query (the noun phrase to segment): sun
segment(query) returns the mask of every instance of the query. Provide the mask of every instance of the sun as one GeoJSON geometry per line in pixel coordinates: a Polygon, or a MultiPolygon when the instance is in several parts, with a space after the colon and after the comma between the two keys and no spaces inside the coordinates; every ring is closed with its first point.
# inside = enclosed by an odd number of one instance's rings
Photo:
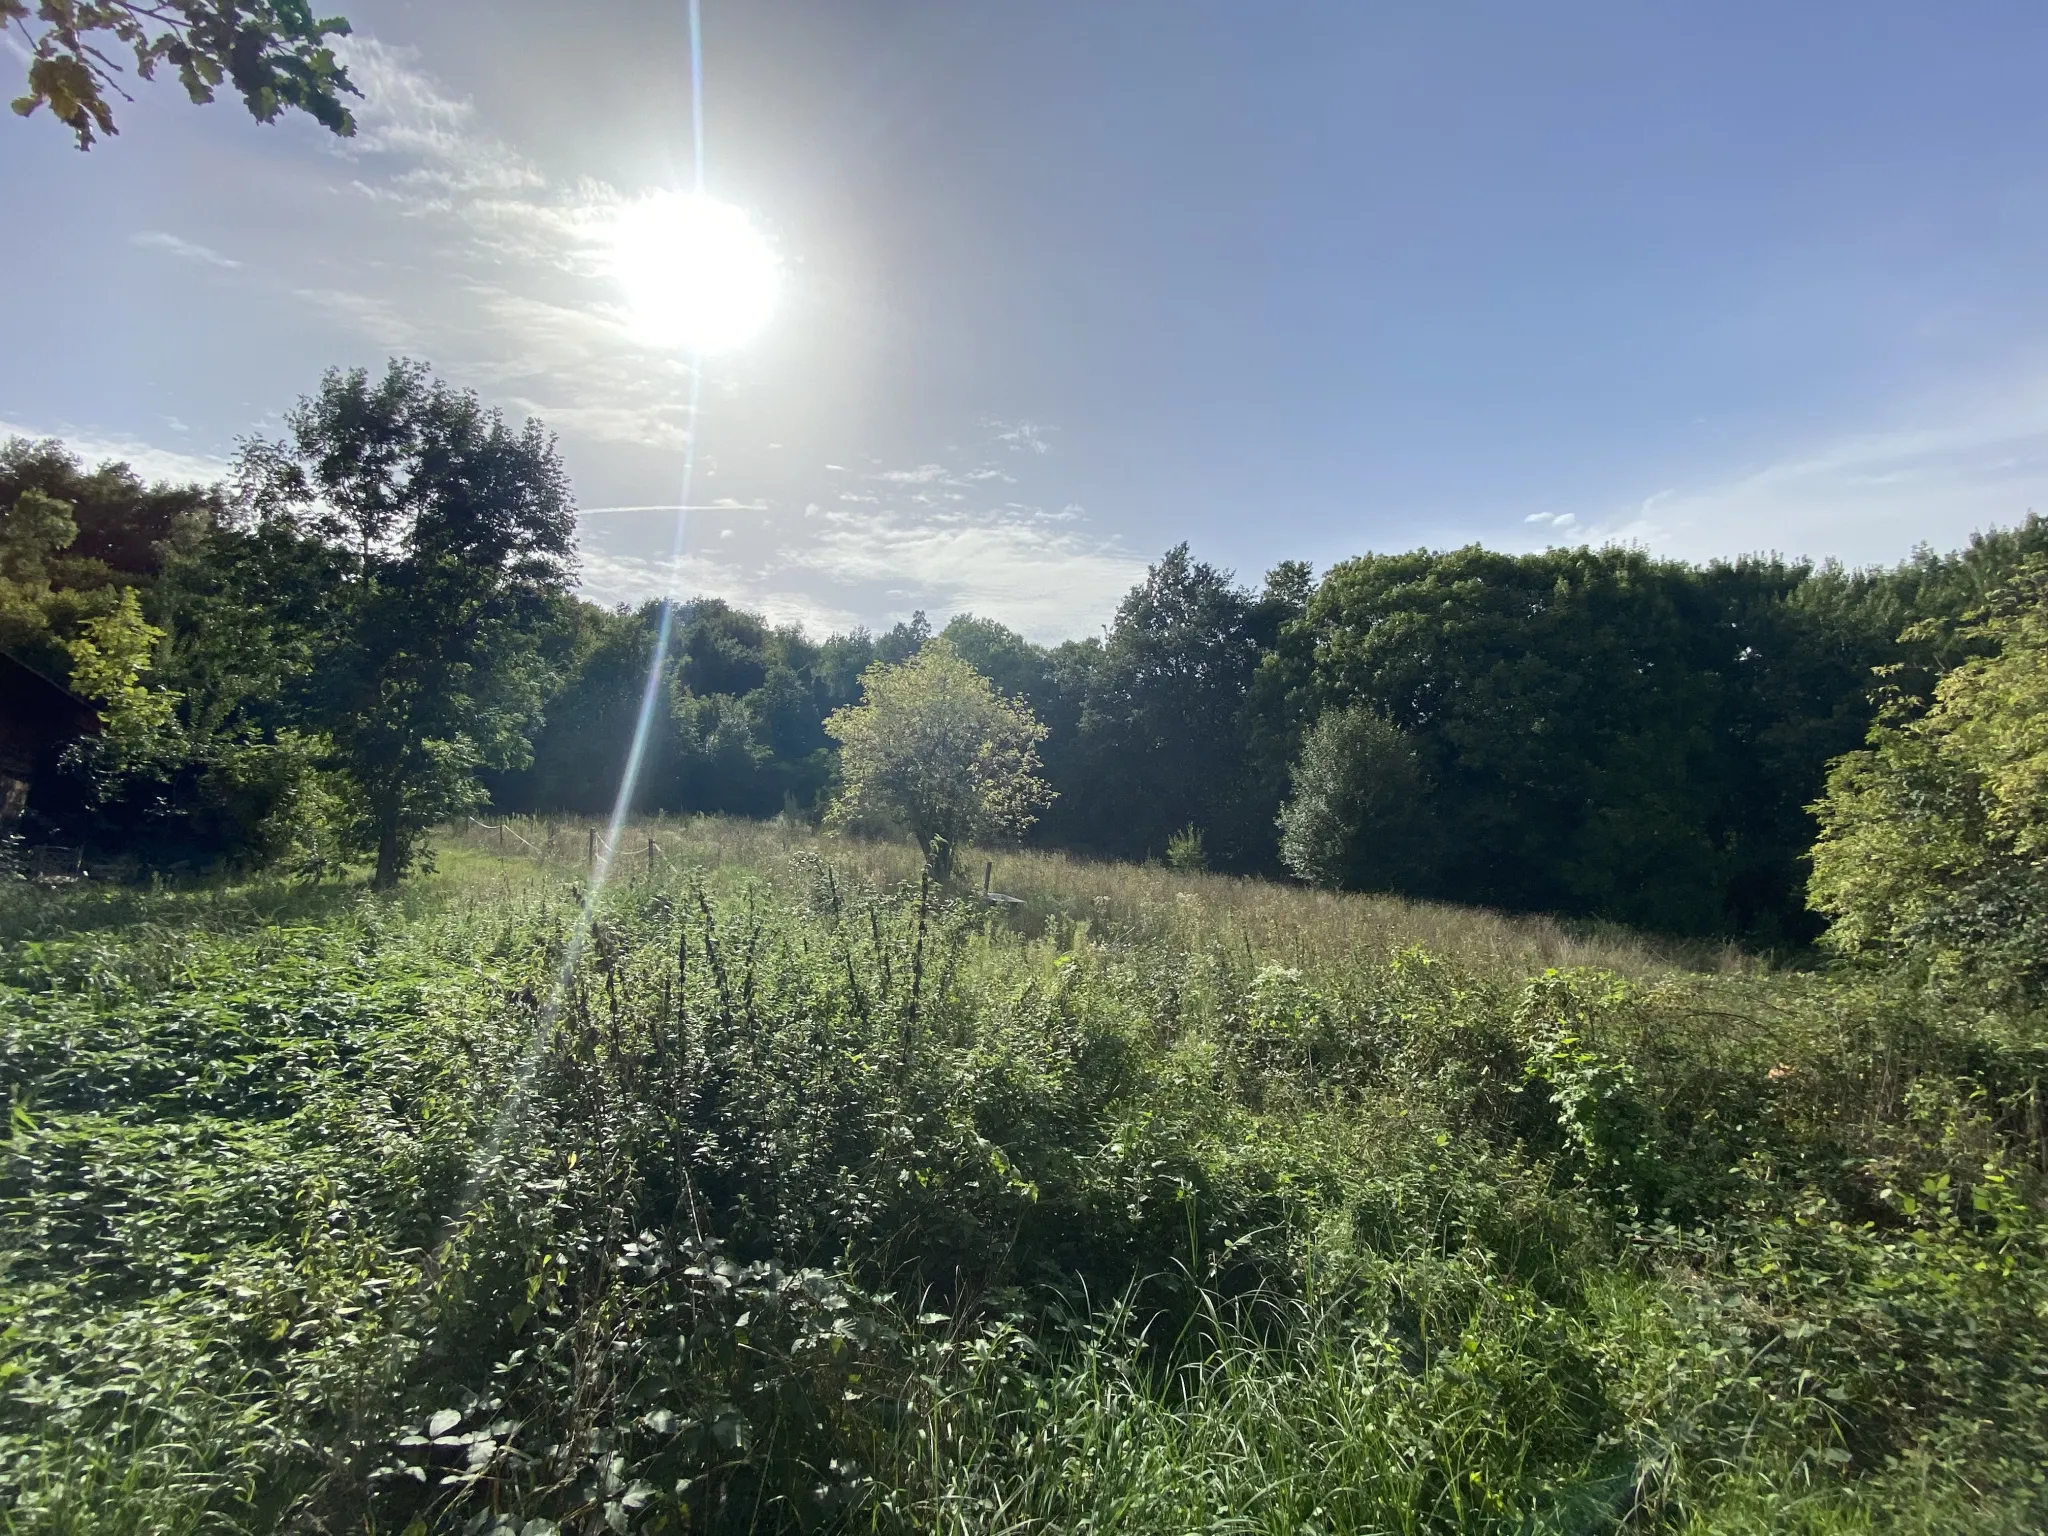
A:
{"type": "Polygon", "coordinates": [[[722,351],[752,340],[773,314],[780,285],[780,262],[774,250],[737,207],[705,196],[658,192],[623,207],[609,229],[609,272],[623,292],[632,329],[651,344],[703,351],[722,351]]]}

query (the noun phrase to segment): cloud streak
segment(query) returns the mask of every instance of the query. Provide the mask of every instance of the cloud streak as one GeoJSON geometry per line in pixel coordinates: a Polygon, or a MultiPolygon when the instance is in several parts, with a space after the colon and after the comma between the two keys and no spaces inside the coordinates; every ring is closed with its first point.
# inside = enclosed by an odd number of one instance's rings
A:
{"type": "Polygon", "coordinates": [[[815,638],[854,629],[861,621],[857,611],[778,581],[776,572],[718,553],[690,553],[680,561],[585,550],[582,562],[582,593],[588,599],[609,605],[635,605],[664,597],[717,597],[764,614],[771,623],[796,625],[815,638]]]}
{"type": "Polygon", "coordinates": [[[2048,506],[2048,415],[2008,409],[1958,424],[1847,437],[1713,485],[1661,489],[1626,511],[1603,519],[1590,531],[1601,541],[1639,543],[1657,552],[1699,560],[1749,551],[1836,556],[1851,564],[1890,563],[1922,544],[1953,548],[1987,527],[2017,523],[2032,509],[2048,506]]]}
{"type": "MultiPolygon", "coordinates": [[[[414,52],[360,36],[347,41],[344,60],[364,90],[357,137],[324,146],[347,171],[341,188],[381,249],[405,259],[331,262],[305,274],[292,296],[331,325],[386,350],[420,354],[509,409],[539,417],[580,452],[626,449],[680,456],[694,441],[693,392],[720,398],[721,380],[694,381],[687,361],[638,339],[606,277],[607,233],[629,197],[603,181],[559,179],[492,131],[474,104],[445,89],[414,52]]],[[[1054,461],[1055,429],[1037,420],[983,418],[980,449],[894,466],[826,470],[822,484],[744,500],[700,495],[691,509],[746,514],[736,528],[691,528],[692,541],[715,545],[675,565],[651,551],[646,529],[610,515],[679,511],[661,490],[609,494],[620,505],[586,508],[582,590],[599,602],[636,602],[667,593],[720,596],[819,632],[930,611],[936,620],[970,609],[1046,640],[1099,628],[1144,563],[1088,531],[1083,513],[1061,496],[1040,507],[1024,484],[1054,461]]]]}
{"type": "Polygon", "coordinates": [[[142,231],[131,236],[131,243],[143,248],[157,250],[180,259],[225,269],[235,269],[243,266],[240,261],[226,256],[204,245],[189,241],[165,231],[142,231]]]}

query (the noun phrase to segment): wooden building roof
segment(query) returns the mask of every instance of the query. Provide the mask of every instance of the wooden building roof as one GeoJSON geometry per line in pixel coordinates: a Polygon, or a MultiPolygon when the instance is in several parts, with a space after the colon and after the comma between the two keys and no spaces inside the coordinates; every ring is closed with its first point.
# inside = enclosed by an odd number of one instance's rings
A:
{"type": "Polygon", "coordinates": [[[100,734],[103,724],[93,706],[48,677],[5,653],[0,651],[0,774],[27,779],[38,762],[63,744],[80,736],[100,734]]]}

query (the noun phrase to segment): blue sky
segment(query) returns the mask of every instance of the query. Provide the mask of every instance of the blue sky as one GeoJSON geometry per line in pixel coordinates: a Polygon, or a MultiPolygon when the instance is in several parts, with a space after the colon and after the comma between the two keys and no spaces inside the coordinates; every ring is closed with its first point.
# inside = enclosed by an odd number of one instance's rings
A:
{"type": "MultiPolygon", "coordinates": [[[[1259,5],[705,0],[709,186],[769,233],[786,265],[781,309],[756,342],[707,366],[696,497],[681,580],[821,629],[974,608],[1046,639],[1095,631],[1147,559],[1180,540],[1251,579],[1275,561],[1474,541],[1510,548],[1617,539],[1691,559],[1760,551],[1880,562],[2048,507],[2048,135],[2036,104],[2048,19],[2039,5],[1259,5]]],[[[322,369],[405,352],[554,429],[588,508],[673,503],[688,423],[685,365],[633,336],[589,238],[621,202],[690,176],[682,4],[336,0],[354,22],[363,134],[341,145],[304,122],[261,129],[232,104],[194,110],[170,86],[139,86],[121,136],[82,156],[48,120],[0,123],[0,204],[10,211],[8,324],[0,334],[0,422],[171,472],[206,472],[315,384],[322,369]]],[[[595,512],[585,519],[586,590],[610,600],[658,591],[670,532],[665,513],[595,512]]]]}

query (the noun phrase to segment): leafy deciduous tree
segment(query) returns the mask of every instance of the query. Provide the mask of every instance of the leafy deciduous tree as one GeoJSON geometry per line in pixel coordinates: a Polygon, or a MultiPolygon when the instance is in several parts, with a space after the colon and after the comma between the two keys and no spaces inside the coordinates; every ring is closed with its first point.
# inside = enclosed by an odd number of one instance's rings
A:
{"type": "Polygon", "coordinates": [[[963,843],[1022,834],[1052,794],[1039,775],[1038,746],[1046,731],[1025,706],[1003,696],[944,639],[932,639],[902,664],[876,663],[861,676],[862,703],[835,711],[825,730],[841,744],[842,789],[831,813],[835,823],[905,830],[918,842],[937,875],[949,874],[952,852],[963,843]]]}
{"type": "Polygon", "coordinates": [[[1104,853],[1139,857],[1164,854],[1168,839],[1190,823],[1202,829],[1209,852],[1226,865],[1256,865],[1270,859],[1272,805],[1256,801],[1248,747],[1246,692],[1259,663],[1261,639],[1254,596],[1235,585],[1231,573],[1193,559],[1185,544],[1168,551],[1124,600],[1091,671],[1075,767],[1090,789],[1086,802],[1071,807],[1077,840],[1104,853]]]}
{"type": "Polygon", "coordinates": [[[1979,614],[1959,627],[1956,638],[1991,650],[1967,658],[1940,678],[1923,713],[1904,695],[1894,695],[1863,748],[1833,765],[1824,799],[1815,807],[1822,831],[1812,855],[1811,899],[1832,921],[1824,941],[1841,954],[1872,958],[1949,993],[1988,1006],[2038,1007],[2048,999],[2048,563],[2036,558],[1979,614]]]}
{"type": "Polygon", "coordinates": [[[104,731],[93,744],[101,772],[116,781],[159,765],[176,750],[178,693],[149,686],[143,679],[152,669],[165,631],[145,621],[135,589],[123,588],[113,609],[86,622],[83,634],[69,643],[72,691],[99,705],[104,731]]]}
{"type": "Polygon", "coordinates": [[[288,418],[290,441],[250,443],[238,465],[244,498],[259,520],[284,520],[330,547],[338,577],[317,618],[320,641],[297,691],[300,719],[325,736],[360,797],[355,841],[376,856],[375,884],[389,888],[410,865],[427,828],[483,803],[479,768],[515,766],[530,752],[528,733],[539,716],[547,669],[539,638],[572,570],[574,517],[570,491],[553,441],[537,421],[516,431],[474,397],[434,379],[424,364],[394,360],[380,381],[363,370],[335,371],[288,418]]]}

